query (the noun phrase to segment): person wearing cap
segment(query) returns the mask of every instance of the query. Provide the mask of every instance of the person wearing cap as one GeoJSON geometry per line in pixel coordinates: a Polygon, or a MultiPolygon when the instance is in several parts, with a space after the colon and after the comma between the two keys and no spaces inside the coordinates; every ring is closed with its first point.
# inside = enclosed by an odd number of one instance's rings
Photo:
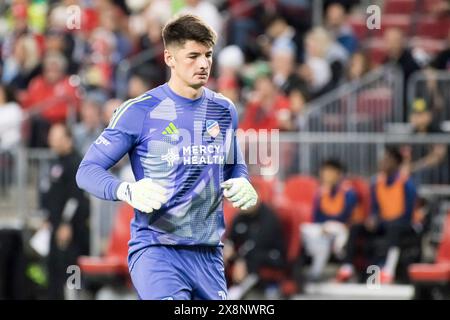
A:
{"type": "MultiPolygon", "coordinates": [[[[433,183],[444,182],[448,183],[449,173],[442,175],[442,166],[445,162],[447,155],[447,147],[443,144],[430,144],[416,144],[409,146],[403,146],[402,151],[405,160],[404,169],[408,172],[414,175],[416,179],[423,183],[433,183]]],[[[419,97],[413,100],[410,121],[413,133],[419,136],[433,134],[437,134],[442,132],[434,118],[434,114],[428,101],[423,98],[419,97]]]]}

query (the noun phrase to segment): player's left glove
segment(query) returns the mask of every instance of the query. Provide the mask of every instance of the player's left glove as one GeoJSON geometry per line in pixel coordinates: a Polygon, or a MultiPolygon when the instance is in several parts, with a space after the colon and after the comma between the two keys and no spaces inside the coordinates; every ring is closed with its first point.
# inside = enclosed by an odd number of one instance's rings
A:
{"type": "Polygon", "coordinates": [[[241,209],[246,210],[257,204],[258,196],[255,190],[249,181],[245,178],[232,178],[222,183],[221,185],[224,189],[224,195],[228,200],[232,202],[233,207],[241,209]]]}

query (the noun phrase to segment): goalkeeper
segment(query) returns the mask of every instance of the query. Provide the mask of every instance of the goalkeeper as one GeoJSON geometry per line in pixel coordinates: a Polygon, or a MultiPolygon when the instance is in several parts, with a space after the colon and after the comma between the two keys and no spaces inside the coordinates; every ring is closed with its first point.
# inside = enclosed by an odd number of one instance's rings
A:
{"type": "Polygon", "coordinates": [[[225,280],[221,238],[224,232],[224,222],[222,196],[228,198],[235,208],[248,209],[257,203],[257,194],[249,182],[247,169],[236,141],[235,132],[238,122],[236,109],[230,100],[204,87],[211,71],[213,47],[217,38],[213,30],[197,17],[185,14],[169,22],[163,29],[164,53],[165,62],[171,71],[170,81],[124,103],[115,112],[108,126],[89,149],[79,167],[76,178],[79,187],[102,199],[125,201],[135,208],[135,216],[131,224],[131,238],[129,245],[128,265],[134,287],[141,299],[226,299],[227,290],[225,280]],[[136,182],[130,183],[118,180],[107,171],[128,152],[136,182]]]}

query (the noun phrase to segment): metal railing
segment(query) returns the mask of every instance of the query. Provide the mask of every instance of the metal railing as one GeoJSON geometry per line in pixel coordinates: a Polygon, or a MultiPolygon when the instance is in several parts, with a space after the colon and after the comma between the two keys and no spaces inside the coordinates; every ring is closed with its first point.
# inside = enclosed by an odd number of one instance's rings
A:
{"type": "MultiPolygon", "coordinates": [[[[450,195],[450,169],[449,165],[450,135],[445,134],[416,135],[412,134],[361,133],[280,133],[277,152],[269,157],[279,157],[271,163],[278,163],[275,173],[280,179],[284,180],[291,175],[298,174],[317,176],[322,162],[330,158],[337,158],[346,166],[349,173],[369,178],[377,172],[379,162],[387,146],[393,146],[403,149],[408,146],[411,151],[411,162],[413,163],[426,155],[437,145],[444,145],[447,150],[446,156],[435,166],[425,169],[412,172],[412,176],[415,182],[430,193],[434,192],[442,194],[450,195]]],[[[258,141],[249,141],[245,146],[244,153],[248,160],[248,153],[258,149],[253,144],[258,141]]],[[[258,174],[261,163],[249,164],[258,174]]]]}
{"type": "Polygon", "coordinates": [[[415,101],[422,100],[426,108],[433,111],[438,120],[442,121],[446,121],[450,120],[450,72],[446,71],[424,70],[426,71],[418,71],[413,74],[408,81],[407,92],[407,96],[408,106],[412,107],[415,101]]]}
{"type": "Polygon", "coordinates": [[[308,103],[305,108],[308,110],[301,121],[301,130],[312,132],[383,132],[387,123],[403,121],[403,78],[402,73],[399,69],[389,66],[385,66],[377,69],[367,74],[364,78],[343,84],[335,89],[308,103]]]}

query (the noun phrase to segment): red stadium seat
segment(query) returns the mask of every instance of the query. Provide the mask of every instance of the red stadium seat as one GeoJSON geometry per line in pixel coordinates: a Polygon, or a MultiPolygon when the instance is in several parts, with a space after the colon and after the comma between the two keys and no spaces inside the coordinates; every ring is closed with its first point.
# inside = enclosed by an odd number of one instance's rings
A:
{"type": "Polygon", "coordinates": [[[450,284],[450,212],[449,210],[444,224],[442,238],[438,250],[435,263],[430,264],[424,263],[412,264],[408,269],[410,278],[415,284],[426,283],[437,283],[450,284]]]}
{"type": "Polygon", "coordinates": [[[119,209],[116,215],[113,227],[106,252],[104,256],[100,257],[82,256],[78,258],[78,263],[82,272],[86,275],[115,275],[128,276],[128,267],[127,263],[128,247],[128,242],[130,238],[130,222],[134,214],[133,208],[126,204],[122,204],[119,209]]]}
{"type": "Polygon", "coordinates": [[[424,17],[417,20],[416,30],[415,35],[419,37],[439,39],[443,40],[447,37],[450,27],[450,19],[442,19],[431,17],[424,17]]]}
{"type": "Polygon", "coordinates": [[[391,28],[397,28],[403,31],[405,35],[409,35],[412,24],[410,15],[398,14],[387,14],[382,17],[381,24],[381,29],[375,29],[371,30],[371,34],[378,37],[383,36],[385,31],[391,28]]]}
{"type": "Polygon", "coordinates": [[[421,10],[424,12],[428,13],[432,13],[435,6],[444,1],[446,0],[422,0],[422,6],[421,10]]]}
{"type": "Polygon", "coordinates": [[[362,223],[367,217],[370,211],[370,187],[368,181],[364,177],[360,177],[354,176],[356,177],[350,177],[349,180],[358,197],[358,208],[356,214],[352,218],[352,223],[362,223]]]}
{"type": "Polygon", "coordinates": [[[411,0],[386,0],[384,3],[384,14],[412,14],[416,9],[416,5],[417,1],[411,0]]]}
{"type": "Polygon", "coordinates": [[[285,183],[282,198],[278,211],[281,217],[285,232],[286,240],[288,247],[287,256],[289,261],[294,261],[298,256],[301,246],[300,229],[300,225],[306,222],[310,222],[312,218],[313,202],[319,186],[318,182],[315,178],[307,176],[292,176],[285,183]]]}

